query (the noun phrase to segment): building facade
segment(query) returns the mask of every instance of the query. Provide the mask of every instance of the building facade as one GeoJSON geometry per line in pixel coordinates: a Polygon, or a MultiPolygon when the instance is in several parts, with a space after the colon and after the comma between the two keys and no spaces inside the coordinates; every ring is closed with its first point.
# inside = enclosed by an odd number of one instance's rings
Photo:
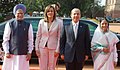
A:
{"type": "Polygon", "coordinates": [[[120,0],[106,0],[106,4],[105,7],[106,5],[105,10],[105,16],[111,16],[112,18],[116,18],[120,17],[120,0]]]}

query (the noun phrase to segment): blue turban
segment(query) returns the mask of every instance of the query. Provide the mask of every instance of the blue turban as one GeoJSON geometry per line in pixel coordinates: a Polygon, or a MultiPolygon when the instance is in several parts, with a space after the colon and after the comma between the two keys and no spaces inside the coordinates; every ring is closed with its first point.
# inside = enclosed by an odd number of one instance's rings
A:
{"type": "Polygon", "coordinates": [[[14,6],[13,11],[14,16],[15,15],[17,10],[20,9],[22,9],[24,13],[26,12],[26,8],[24,4],[16,4],[18,5],[14,6]]]}

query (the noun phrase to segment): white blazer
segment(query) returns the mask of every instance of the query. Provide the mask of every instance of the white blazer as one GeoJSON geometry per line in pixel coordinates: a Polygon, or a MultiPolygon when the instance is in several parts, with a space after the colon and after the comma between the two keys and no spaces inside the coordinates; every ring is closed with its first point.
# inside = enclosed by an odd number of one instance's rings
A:
{"type": "Polygon", "coordinates": [[[36,36],[35,46],[35,50],[39,50],[39,48],[45,48],[46,42],[47,44],[47,46],[49,49],[53,49],[57,52],[59,52],[59,47],[60,39],[61,25],[64,24],[60,21],[62,20],[56,19],[55,19],[51,25],[49,31],[48,29],[47,22],[44,22],[44,19],[41,19],[38,26],[38,30],[36,36]]]}

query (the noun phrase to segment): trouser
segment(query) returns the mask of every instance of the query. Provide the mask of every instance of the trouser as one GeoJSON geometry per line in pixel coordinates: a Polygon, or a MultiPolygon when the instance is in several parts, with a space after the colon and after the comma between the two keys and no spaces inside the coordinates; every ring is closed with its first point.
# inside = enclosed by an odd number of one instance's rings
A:
{"type": "Polygon", "coordinates": [[[83,66],[84,62],[78,62],[76,57],[74,55],[74,58],[72,62],[67,62],[66,65],[66,70],[82,70],[83,68],[83,66]]]}
{"type": "Polygon", "coordinates": [[[26,60],[26,55],[12,55],[11,58],[8,58],[4,57],[3,65],[2,66],[2,70],[29,70],[29,61],[26,60]]]}
{"type": "Polygon", "coordinates": [[[55,68],[57,60],[58,57],[54,57],[54,52],[56,51],[52,49],[48,49],[47,47],[43,48],[40,48],[40,55],[39,62],[40,70],[55,70],[55,68]]]}

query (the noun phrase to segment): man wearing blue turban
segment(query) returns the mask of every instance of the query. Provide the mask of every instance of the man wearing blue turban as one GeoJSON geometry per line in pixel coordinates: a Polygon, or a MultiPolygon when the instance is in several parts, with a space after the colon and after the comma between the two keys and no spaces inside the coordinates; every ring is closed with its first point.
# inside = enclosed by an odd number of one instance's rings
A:
{"type": "Polygon", "coordinates": [[[13,9],[13,14],[15,15],[17,10],[19,9],[23,9],[22,10],[24,14],[26,12],[26,8],[24,4],[20,4],[16,5],[13,9]]]}
{"type": "Polygon", "coordinates": [[[17,4],[14,8],[13,11],[14,16],[15,14],[15,18],[14,20],[7,23],[4,30],[3,41],[2,45],[5,52],[4,61],[3,60],[2,70],[29,70],[29,60],[31,59],[31,55],[33,48],[33,32],[32,25],[29,23],[25,21],[24,20],[24,13],[26,12],[26,8],[25,5],[21,4],[17,4]]]}

